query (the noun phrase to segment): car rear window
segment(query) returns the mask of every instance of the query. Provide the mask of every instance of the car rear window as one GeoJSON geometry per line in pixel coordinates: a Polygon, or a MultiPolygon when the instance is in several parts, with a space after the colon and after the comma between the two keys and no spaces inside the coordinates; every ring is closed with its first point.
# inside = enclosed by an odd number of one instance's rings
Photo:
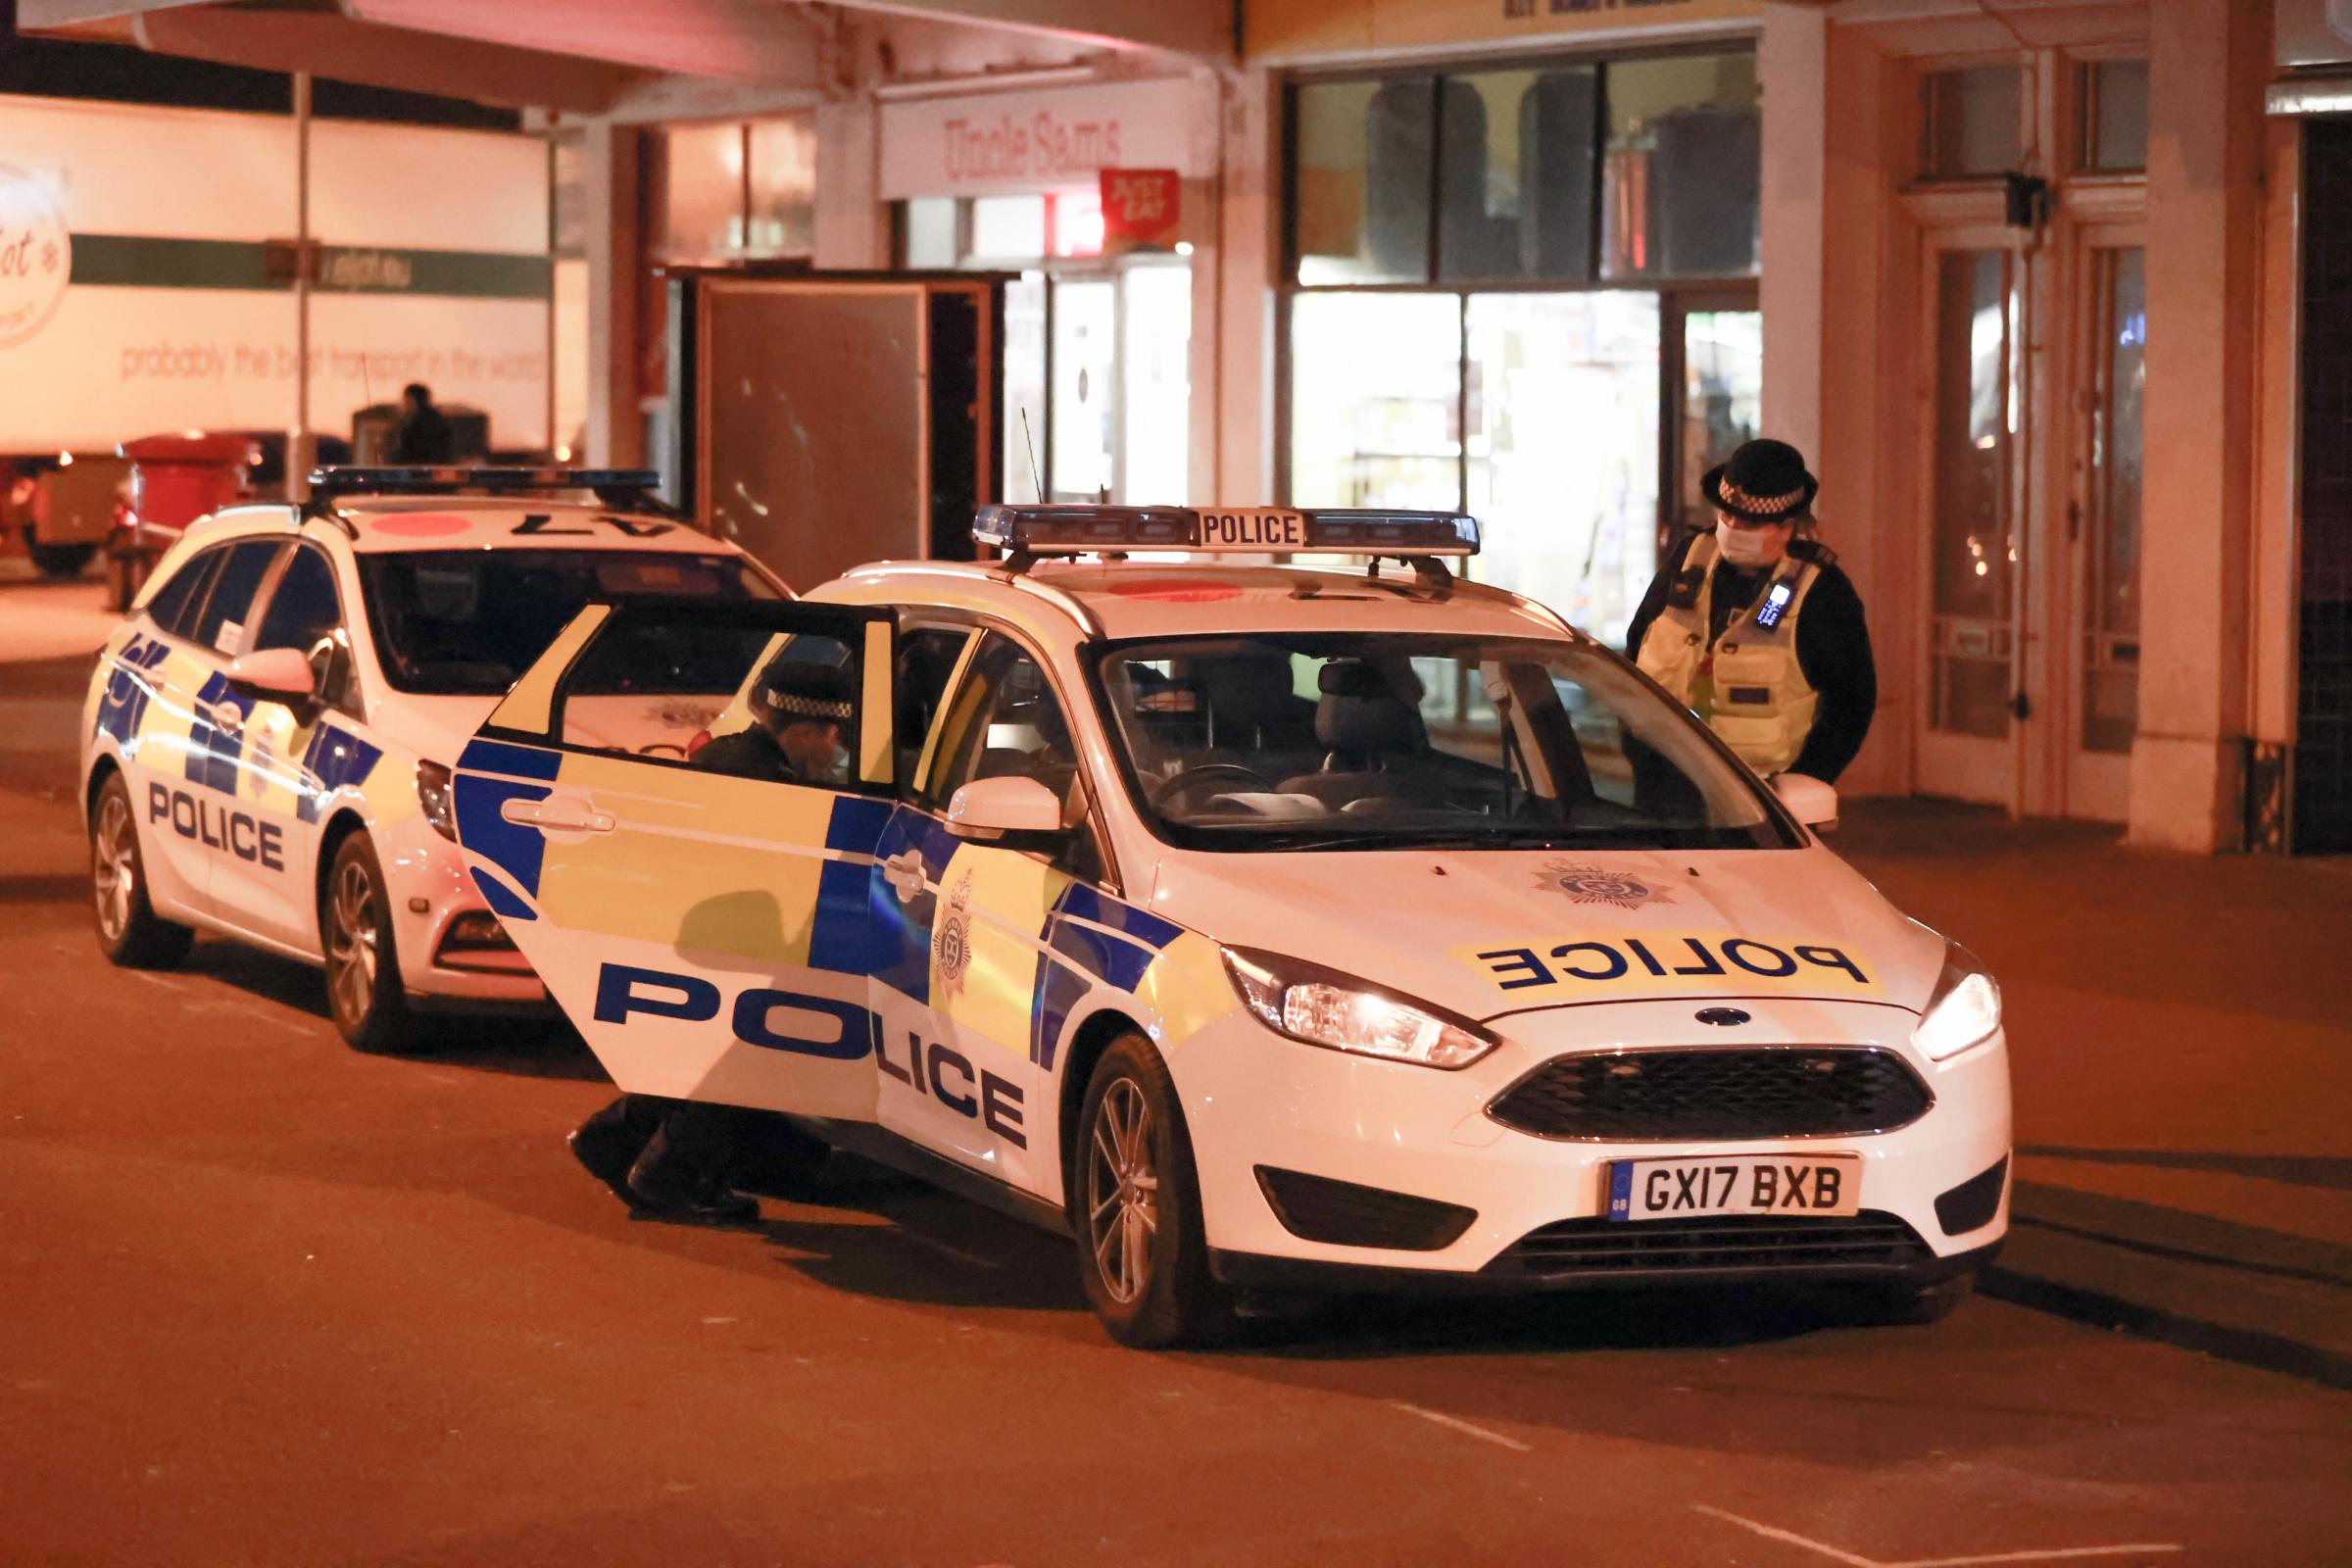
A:
{"type": "Polygon", "coordinates": [[[367,553],[360,558],[364,599],[384,677],[397,689],[422,695],[503,695],[585,604],[650,597],[705,597],[719,601],[773,600],[780,595],[743,557],[615,550],[477,550],[367,553]]]}

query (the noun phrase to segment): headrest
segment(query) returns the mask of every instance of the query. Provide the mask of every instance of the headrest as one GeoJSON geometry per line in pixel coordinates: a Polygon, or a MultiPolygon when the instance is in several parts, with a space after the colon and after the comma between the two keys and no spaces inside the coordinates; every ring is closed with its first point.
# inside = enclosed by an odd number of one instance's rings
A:
{"type": "Polygon", "coordinates": [[[1255,726],[1281,717],[1294,700],[1291,666],[1285,659],[1228,657],[1197,660],[1191,672],[1198,687],[1207,694],[1219,723],[1255,726]]]}
{"type": "Polygon", "coordinates": [[[1416,708],[1393,692],[1377,671],[1356,661],[1334,661],[1326,663],[1318,676],[1322,695],[1317,707],[1315,726],[1318,743],[1337,751],[1411,751],[1417,749],[1421,730],[1416,708]]]}

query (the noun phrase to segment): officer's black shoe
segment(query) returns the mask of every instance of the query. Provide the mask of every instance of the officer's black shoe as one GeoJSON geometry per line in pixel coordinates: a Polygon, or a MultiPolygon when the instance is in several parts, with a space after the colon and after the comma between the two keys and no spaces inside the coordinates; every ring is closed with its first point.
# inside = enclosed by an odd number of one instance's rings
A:
{"type": "Polygon", "coordinates": [[[757,1200],[725,1189],[698,1192],[669,1190],[647,1182],[635,1171],[624,1182],[622,1190],[633,1210],[642,1217],[682,1223],[720,1226],[755,1224],[760,1216],[757,1200]]]}
{"type": "Polygon", "coordinates": [[[629,1186],[628,1176],[636,1155],[633,1149],[613,1149],[610,1141],[593,1137],[583,1138],[579,1130],[567,1135],[567,1146],[581,1166],[606,1186],[619,1199],[633,1209],[641,1206],[641,1200],[629,1186]]]}

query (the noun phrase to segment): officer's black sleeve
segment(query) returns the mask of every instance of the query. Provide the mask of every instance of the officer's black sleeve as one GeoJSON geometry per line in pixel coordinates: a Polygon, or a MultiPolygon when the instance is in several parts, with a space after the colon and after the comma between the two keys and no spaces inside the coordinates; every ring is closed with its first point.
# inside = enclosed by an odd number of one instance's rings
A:
{"type": "Polygon", "coordinates": [[[1813,727],[1789,770],[1834,782],[1858,753],[1870,728],[1877,701],[1875,666],[1862,603],[1846,575],[1836,565],[1825,565],[1801,609],[1797,628],[1797,655],[1804,677],[1819,693],[1813,727]]]}
{"type": "Polygon", "coordinates": [[[1686,534],[1672,543],[1662,554],[1659,566],[1628,626],[1624,649],[1627,659],[1637,659],[1645,632],[1663,611],[1674,580],[1688,553],[1691,535],[1686,534]]]}

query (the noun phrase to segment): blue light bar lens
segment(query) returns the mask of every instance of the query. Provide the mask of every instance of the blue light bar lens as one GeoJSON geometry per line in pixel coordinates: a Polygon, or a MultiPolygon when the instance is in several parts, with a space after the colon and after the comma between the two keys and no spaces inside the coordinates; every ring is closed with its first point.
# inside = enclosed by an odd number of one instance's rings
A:
{"type": "Polygon", "coordinates": [[[466,490],[657,489],[662,482],[660,472],[648,469],[446,466],[323,466],[313,469],[309,482],[314,493],[451,493],[466,490]]]}

